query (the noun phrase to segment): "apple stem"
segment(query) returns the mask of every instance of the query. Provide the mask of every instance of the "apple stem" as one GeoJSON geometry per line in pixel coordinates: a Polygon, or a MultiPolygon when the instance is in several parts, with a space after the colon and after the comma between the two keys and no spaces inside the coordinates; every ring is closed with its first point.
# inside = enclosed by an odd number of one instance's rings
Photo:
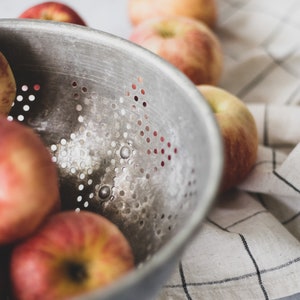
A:
{"type": "Polygon", "coordinates": [[[66,265],[66,269],[68,274],[72,281],[79,283],[86,279],[88,276],[86,269],[83,265],[82,263],[74,262],[67,262],[66,265]]]}
{"type": "Polygon", "coordinates": [[[166,27],[159,27],[157,28],[158,34],[162,37],[167,39],[168,38],[173,38],[175,36],[175,32],[173,28],[171,28],[168,26],[166,27]]]}

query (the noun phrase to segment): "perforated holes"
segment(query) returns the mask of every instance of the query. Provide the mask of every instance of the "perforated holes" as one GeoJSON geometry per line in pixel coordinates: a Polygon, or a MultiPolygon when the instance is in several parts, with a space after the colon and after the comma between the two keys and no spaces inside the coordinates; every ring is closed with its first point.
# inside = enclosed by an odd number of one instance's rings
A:
{"type": "Polygon", "coordinates": [[[83,108],[82,105],[78,104],[76,106],[76,111],[81,112],[83,108]]]}
{"type": "Polygon", "coordinates": [[[28,91],[29,87],[28,89],[28,85],[22,85],[21,90],[24,92],[28,91]]]}
{"type": "Polygon", "coordinates": [[[66,139],[62,138],[60,141],[61,146],[62,145],[66,145],[67,143],[66,139]]]}
{"type": "Polygon", "coordinates": [[[77,81],[73,81],[72,80],[71,85],[75,91],[73,92],[72,96],[75,100],[79,100],[80,98],[80,92],[76,89],[80,86],[79,85],[77,81]]]}
{"type": "Polygon", "coordinates": [[[50,146],[51,151],[55,152],[57,149],[57,145],[53,144],[50,146]]]}
{"type": "MultiPolygon", "coordinates": [[[[196,185],[197,181],[194,168],[193,170],[192,168],[191,172],[190,177],[187,182],[185,191],[184,196],[184,198],[189,198],[195,195],[197,195],[196,185]]],[[[189,203],[191,202],[187,201],[183,201],[185,202],[181,205],[181,209],[182,208],[189,203]]]]}
{"type": "Polygon", "coordinates": [[[123,214],[127,214],[127,215],[131,213],[131,211],[130,207],[126,207],[128,208],[125,208],[123,212],[125,213],[123,214]]]}
{"type": "MultiPolygon", "coordinates": [[[[30,110],[31,106],[37,99],[38,92],[40,91],[41,87],[38,83],[34,83],[36,84],[25,84],[21,85],[19,90],[16,96],[16,100],[13,104],[13,105],[15,112],[19,112],[20,113],[16,116],[17,120],[23,122],[26,118],[27,114],[30,110]],[[24,111],[21,114],[20,111],[24,111]],[[22,107],[21,105],[22,102],[22,107]]],[[[9,116],[9,119],[13,120],[13,116],[9,116]]]]}
{"type": "MultiPolygon", "coordinates": [[[[172,148],[172,144],[171,142],[166,140],[165,136],[159,134],[157,130],[152,131],[149,125],[145,125],[145,129],[147,133],[146,142],[147,143],[149,144],[153,142],[153,143],[156,147],[147,149],[147,154],[149,155],[153,154],[159,158],[158,154],[159,155],[161,156],[162,160],[160,160],[159,165],[161,167],[165,167],[166,163],[170,162],[173,158],[174,155],[178,153],[177,147],[172,148]],[[151,134],[149,133],[152,132],[151,134]]],[[[138,125],[142,126],[142,122],[138,122],[138,125]]],[[[157,167],[155,165],[154,170],[157,171],[157,167]]]]}
{"type": "Polygon", "coordinates": [[[128,159],[130,157],[131,153],[131,149],[127,146],[123,146],[120,150],[120,154],[121,158],[126,159],[128,159]]]}
{"type": "Polygon", "coordinates": [[[33,88],[35,91],[39,91],[41,88],[40,84],[34,84],[33,88]]]}
{"type": "MultiPolygon", "coordinates": [[[[138,85],[143,83],[143,79],[141,77],[137,77],[137,80],[138,84],[134,83],[132,83],[131,87],[133,95],[132,94],[134,102],[139,102],[145,109],[148,105],[146,99],[144,99],[144,97],[146,94],[145,89],[143,88],[138,88],[138,85]]],[[[128,91],[124,94],[128,97],[131,96],[131,92],[129,91],[128,91]]],[[[137,107],[133,106],[132,106],[134,110],[137,107]]]]}
{"type": "Polygon", "coordinates": [[[17,95],[16,100],[19,102],[23,101],[23,99],[24,99],[22,95],[17,95]]]}
{"type": "Polygon", "coordinates": [[[28,112],[30,110],[30,106],[26,104],[26,105],[23,106],[23,110],[26,112],[28,112]]]}
{"type": "Polygon", "coordinates": [[[35,101],[36,98],[35,95],[32,94],[28,96],[28,100],[32,102],[35,101]]]}

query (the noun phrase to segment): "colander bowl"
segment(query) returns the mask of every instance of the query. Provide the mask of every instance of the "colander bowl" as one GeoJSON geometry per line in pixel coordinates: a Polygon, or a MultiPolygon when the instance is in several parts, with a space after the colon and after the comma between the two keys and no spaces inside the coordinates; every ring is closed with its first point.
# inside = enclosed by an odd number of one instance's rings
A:
{"type": "Polygon", "coordinates": [[[178,70],[154,54],[128,41],[101,31],[85,27],[48,21],[12,19],[0,20],[0,49],[8,60],[15,74],[18,91],[9,118],[25,123],[36,130],[46,144],[59,171],[61,196],[63,209],[90,210],[105,216],[117,225],[128,239],[133,249],[136,261],[136,269],[107,288],[95,290],[77,299],[120,299],[124,300],[143,299],[153,299],[169,276],[189,243],[199,229],[216,196],[222,171],[222,142],[212,111],[195,86],[178,70]]]}

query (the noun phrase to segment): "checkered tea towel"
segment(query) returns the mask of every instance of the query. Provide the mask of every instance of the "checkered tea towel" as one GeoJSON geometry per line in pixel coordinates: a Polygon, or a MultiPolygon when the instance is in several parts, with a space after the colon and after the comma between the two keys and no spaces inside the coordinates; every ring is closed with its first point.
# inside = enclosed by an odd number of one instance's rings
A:
{"type": "Polygon", "coordinates": [[[219,0],[219,22],[216,31],[222,43],[225,61],[224,73],[220,86],[234,94],[247,104],[256,121],[259,132],[260,143],[256,165],[245,181],[234,190],[220,197],[205,221],[202,228],[193,242],[186,250],[177,268],[158,296],[158,300],[176,300],[243,299],[247,300],[276,299],[297,294],[294,299],[300,299],[300,105],[300,0],[219,0]]]}

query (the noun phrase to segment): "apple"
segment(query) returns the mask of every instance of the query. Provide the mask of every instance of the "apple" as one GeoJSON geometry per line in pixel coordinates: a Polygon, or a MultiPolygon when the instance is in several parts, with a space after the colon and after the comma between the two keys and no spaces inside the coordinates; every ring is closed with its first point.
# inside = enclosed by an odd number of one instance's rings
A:
{"type": "Polygon", "coordinates": [[[130,21],[135,26],[144,21],[148,19],[156,17],[175,16],[182,16],[196,19],[201,21],[207,24],[211,28],[215,27],[217,19],[217,6],[215,0],[163,0],[165,1],[157,0],[129,0],[128,5],[128,13],[130,21]]]}
{"type": "Polygon", "coordinates": [[[40,19],[45,20],[50,20],[54,21],[71,23],[79,25],[86,26],[85,22],[79,15],[75,10],[65,4],[57,2],[43,2],[33,6],[24,11],[18,18],[40,19]]]}
{"type": "Polygon", "coordinates": [[[256,124],[252,114],[244,103],[234,95],[222,88],[208,85],[199,85],[197,87],[202,95],[207,100],[215,115],[223,141],[224,147],[224,168],[220,191],[223,192],[234,187],[243,181],[253,167],[257,159],[258,141],[258,134],[256,124]]]}
{"type": "Polygon", "coordinates": [[[57,170],[49,152],[38,135],[30,128],[16,121],[10,121],[3,115],[0,119],[0,245],[8,244],[25,237],[35,231],[47,215],[60,209],[60,202],[57,170]]]}
{"type": "Polygon", "coordinates": [[[14,75],[9,63],[8,62],[6,58],[2,52],[0,52],[0,115],[8,115],[16,96],[16,83],[14,75]]]}
{"type": "Polygon", "coordinates": [[[130,41],[139,45],[153,52],[175,66],[181,71],[196,85],[205,84],[216,85],[221,77],[223,68],[223,55],[219,39],[203,22],[194,19],[183,17],[161,17],[147,20],[134,27],[129,37],[130,41]]]}
{"type": "Polygon", "coordinates": [[[12,251],[10,267],[12,287],[13,293],[16,299],[20,300],[24,299],[29,300],[34,299],[53,300],[68,299],[92,290],[105,287],[126,274],[134,268],[134,260],[131,247],[123,234],[113,223],[104,217],[89,211],[63,211],[49,217],[35,234],[15,246],[12,251]]]}

